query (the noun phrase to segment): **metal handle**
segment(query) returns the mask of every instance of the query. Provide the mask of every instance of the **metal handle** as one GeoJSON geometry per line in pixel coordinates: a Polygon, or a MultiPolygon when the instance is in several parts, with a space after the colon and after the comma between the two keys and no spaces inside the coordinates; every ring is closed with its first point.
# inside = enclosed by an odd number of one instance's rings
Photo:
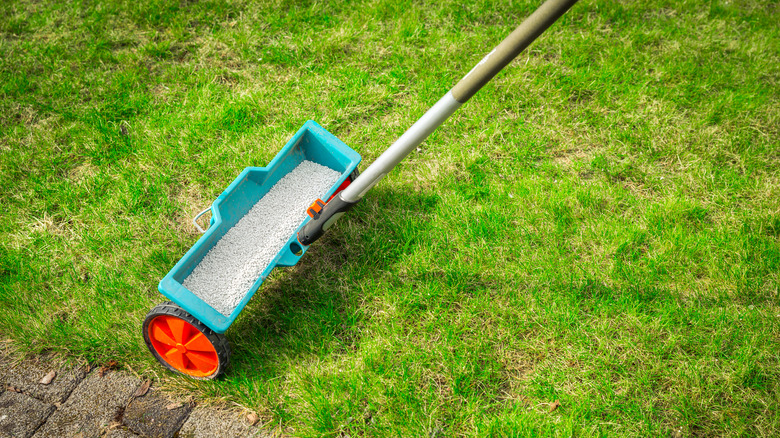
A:
{"type": "Polygon", "coordinates": [[[201,234],[205,233],[208,228],[206,229],[201,228],[201,227],[197,222],[198,219],[207,212],[211,211],[212,207],[210,206],[197,214],[193,219],[193,223],[194,225],[198,230],[201,234]]]}
{"type": "Polygon", "coordinates": [[[578,0],[547,0],[484,58],[414,124],[385,151],[357,178],[347,187],[323,207],[319,219],[310,221],[298,234],[298,240],[305,245],[313,243],[339,218],[360,199],[464,103],[469,99],[561,16],[575,4],[578,0]]]}
{"type": "Polygon", "coordinates": [[[548,0],[528,17],[508,36],[488,54],[467,74],[452,88],[451,93],[457,101],[464,103],[469,99],[516,57],[579,0],[548,0]]]}
{"type": "Polygon", "coordinates": [[[529,45],[572,6],[579,0],[547,0],[484,58],[414,124],[385,151],[355,180],[340,195],[343,201],[353,203],[359,201],[362,197],[452,114],[529,45]]]}

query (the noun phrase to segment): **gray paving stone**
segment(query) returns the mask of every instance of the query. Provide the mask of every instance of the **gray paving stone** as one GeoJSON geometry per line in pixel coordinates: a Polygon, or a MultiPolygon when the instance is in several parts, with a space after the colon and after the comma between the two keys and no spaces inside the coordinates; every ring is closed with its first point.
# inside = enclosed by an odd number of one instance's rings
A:
{"type": "Polygon", "coordinates": [[[6,383],[19,389],[24,393],[49,403],[60,403],[65,401],[77,385],[82,381],[86,374],[83,367],[72,365],[66,365],[61,361],[49,355],[43,355],[14,364],[8,365],[5,374],[6,383]],[[56,371],[56,376],[50,384],[46,385],[39,383],[43,377],[53,370],[56,371]]]}
{"type": "Polygon", "coordinates": [[[269,437],[274,436],[269,432],[250,425],[241,413],[218,408],[208,407],[196,407],[192,412],[180,431],[178,436],[181,438],[223,438],[246,437],[269,437]]]}
{"type": "Polygon", "coordinates": [[[163,438],[171,438],[178,431],[192,410],[192,406],[188,404],[182,404],[176,408],[168,409],[174,403],[166,396],[152,388],[145,395],[133,399],[125,410],[122,420],[132,431],[146,437],[163,438]]]}
{"type": "Polygon", "coordinates": [[[125,372],[119,371],[113,372],[109,371],[102,377],[97,369],[92,371],[72,393],[65,403],[60,407],[36,433],[33,437],[70,437],[79,436],[83,438],[99,437],[107,431],[111,422],[121,418],[123,411],[132,395],[140,384],[140,380],[125,372]]]}
{"type": "Polygon", "coordinates": [[[7,356],[5,344],[0,341],[0,395],[4,392],[8,384],[6,376],[8,371],[8,367],[10,364],[10,360],[7,356]]]}
{"type": "Polygon", "coordinates": [[[132,433],[129,429],[125,428],[119,428],[108,431],[102,438],[139,438],[139,435],[132,433]]]}
{"type": "Polygon", "coordinates": [[[5,437],[21,437],[26,438],[32,436],[35,431],[51,414],[55,409],[54,405],[43,402],[27,395],[11,391],[7,391],[0,395],[0,436],[5,437]]]}

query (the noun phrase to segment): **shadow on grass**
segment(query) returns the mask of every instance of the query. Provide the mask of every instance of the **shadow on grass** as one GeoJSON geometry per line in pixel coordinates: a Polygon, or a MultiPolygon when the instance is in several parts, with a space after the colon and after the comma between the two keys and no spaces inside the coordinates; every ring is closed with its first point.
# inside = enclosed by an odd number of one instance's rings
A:
{"type": "Polygon", "coordinates": [[[430,228],[430,216],[439,202],[438,196],[375,190],[370,197],[364,200],[334,229],[314,245],[295,267],[276,270],[256,294],[228,332],[233,348],[233,372],[240,375],[246,370],[255,373],[259,371],[270,379],[283,372],[290,362],[307,356],[326,357],[354,351],[360,342],[362,312],[360,303],[363,298],[358,285],[365,282],[372,282],[403,256],[413,252],[425,242],[430,228]]]}

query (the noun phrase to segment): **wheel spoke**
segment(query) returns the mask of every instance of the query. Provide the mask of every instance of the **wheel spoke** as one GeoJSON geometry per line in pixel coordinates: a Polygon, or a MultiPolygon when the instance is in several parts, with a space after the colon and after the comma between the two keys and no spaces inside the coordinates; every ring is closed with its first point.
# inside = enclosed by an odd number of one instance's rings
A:
{"type": "Polygon", "coordinates": [[[165,319],[168,326],[171,330],[174,340],[178,343],[183,343],[187,334],[186,332],[188,324],[183,320],[176,317],[169,317],[165,319]]]}
{"type": "Polygon", "coordinates": [[[175,348],[168,351],[165,355],[168,362],[175,368],[182,370],[186,370],[186,365],[185,363],[186,359],[184,355],[175,348]]]}
{"type": "Polygon", "coordinates": [[[151,337],[155,340],[166,345],[171,346],[176,346],[176,341],[172,338],[170,334],[166,333],[166,332],[162,323],[156,321],[153,321],[152,326],[152,333],[151,337]]]}
{"type": "Polygon", "coordinates": [[[208,355],[204,355],[198,352],[190,351],[185,355],[198,370],[205,373],[209,372],[213,370],[217,364],[217,359],[208,355]]]}
{"type": "Polygon", "coordinates": [[[190,339],[185,345],[186,348],[191,351],[214,352],[215,348],[204,334],[199,331],[195,336],[190,339]]]}

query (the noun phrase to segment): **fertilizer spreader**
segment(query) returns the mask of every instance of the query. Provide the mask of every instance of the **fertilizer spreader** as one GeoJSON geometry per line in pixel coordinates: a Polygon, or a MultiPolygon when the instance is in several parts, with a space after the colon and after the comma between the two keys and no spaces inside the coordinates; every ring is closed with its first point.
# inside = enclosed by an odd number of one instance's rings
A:
{"type": "Polygon", "coordinates": [[[159,283],[159,291],[171,301],[155,306],[146,316],[142,329],[144,339],[153,356],[167,368],[197,379],[214,379],[224,372],[229,362],[230,352],[225,332],[276,266],[294,266],[313,243],[432,132],[572,6],[577,0],[548,0],[485,57],[361,174],[357,171],[360,155],[313,121],[308,121],[281,150],[266,167],[246,167],[208,208],[195,217],[195,224],[204,234],[159,283]],[[211,211],[209,227],[204,231],[197,223],[198,216],[211,211]]]}

